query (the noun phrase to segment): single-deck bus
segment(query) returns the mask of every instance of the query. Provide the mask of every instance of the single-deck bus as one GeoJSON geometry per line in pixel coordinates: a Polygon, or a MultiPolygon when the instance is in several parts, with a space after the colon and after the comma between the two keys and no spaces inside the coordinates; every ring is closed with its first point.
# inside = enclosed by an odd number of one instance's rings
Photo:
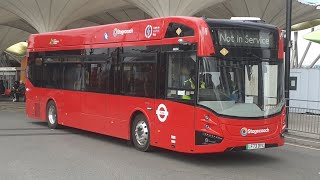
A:
{"type": "Polygon", "coordinates": [[[284,86],[283,44],[280,30],[274,26],[263,23],[190,17],[168,17],[98,26],[31,35],[28,44],[28,72],[26,113],[28,117],[48,122],[49,128],[55,128],[59,125],[68,126],[124,139],[132,141],[137,150],[148,151],[154,146],[180,152],[193,153],[206,153],[255,149],[280,146],[284,144],[283,133],[285,129],[284,86]]]}

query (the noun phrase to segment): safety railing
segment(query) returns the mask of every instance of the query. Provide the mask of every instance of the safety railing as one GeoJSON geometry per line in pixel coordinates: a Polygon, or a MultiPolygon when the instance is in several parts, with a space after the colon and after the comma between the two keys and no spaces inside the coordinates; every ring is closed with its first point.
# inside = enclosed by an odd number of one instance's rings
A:
{"type": "Polygon", "coordinates": [[[289,104],[288,128],[288,130],[300,132],[313,134],[320,135],[320,101],[312,101],[302,100],[290,99],[289,104]]]}

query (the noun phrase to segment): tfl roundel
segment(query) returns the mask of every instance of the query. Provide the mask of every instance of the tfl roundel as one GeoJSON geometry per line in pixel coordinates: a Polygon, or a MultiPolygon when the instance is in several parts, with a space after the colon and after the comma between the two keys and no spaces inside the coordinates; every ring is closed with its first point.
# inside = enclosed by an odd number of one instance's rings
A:
{"type": "Polygon", "coordinates": [[[166,106],[164,104],[160,104],[157,109],[156,112],[158,118],[160,122],[165,122],[169,114],[169,113],[166,106]]]}
{"type": "Polygon", "coordinates": [[[152,35],[152,26],[151,25],[147,25],[145,29],[145,36],[146,38],[150,38],[152,35]]]}

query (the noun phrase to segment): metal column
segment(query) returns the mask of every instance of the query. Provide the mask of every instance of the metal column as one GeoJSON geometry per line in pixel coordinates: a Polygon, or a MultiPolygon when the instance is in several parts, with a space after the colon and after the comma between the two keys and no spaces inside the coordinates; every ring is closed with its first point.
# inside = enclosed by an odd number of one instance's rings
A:
{"type": "Polygon", "coordinates": [[[291,40],[291,25],[292,7],[292,0],[287,0],[286,3],[286,43],[285,62],[285,89],[286,107],[286,127],[287,125],[286,131],[288,128],[288,124],[289,124],[288,120],[289,114],[289,90],[290,84],[289,80],[290,74],[290,58],[291,40]]]}

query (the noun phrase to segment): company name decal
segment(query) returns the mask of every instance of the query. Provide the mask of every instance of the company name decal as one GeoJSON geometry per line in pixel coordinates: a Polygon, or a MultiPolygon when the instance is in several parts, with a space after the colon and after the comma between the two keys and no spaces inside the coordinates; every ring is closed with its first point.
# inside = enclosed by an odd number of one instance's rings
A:
{"type": "Polygon", "coordinates": [[[122,30],[115,28],[113,31],[113,36],[116,37],[118,35],[131,34],[135,31],[131,28],[131,29],[122,30]]]}
{"type": "Polygon", "coordinates": [[[56,39],[51,38],[49,44],[51,45],[55,45],[59,43],[60,41],[56,39]]]}
{"type": "Polygon", "coordinates": [[[269,128],[263,129],[248,129],[244,127],[240,130],[240,134],[243,136],[247,136],[249,134],[255,134],[268,133],[270,131],[269,128]]]}

